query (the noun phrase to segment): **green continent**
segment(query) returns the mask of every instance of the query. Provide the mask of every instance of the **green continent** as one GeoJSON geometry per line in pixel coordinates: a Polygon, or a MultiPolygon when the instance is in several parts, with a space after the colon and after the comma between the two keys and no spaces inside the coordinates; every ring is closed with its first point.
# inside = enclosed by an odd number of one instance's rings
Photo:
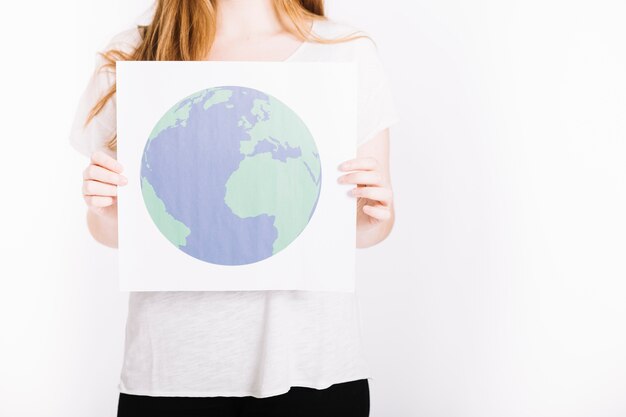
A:
{"type": "Polygon", "coordinates": [[[263,214],[275,216],[274,225],[279,233],[273,244],[273,255],[291,243],[304,228],[309,220],[309,216],[317,198],[318,188],[300,159],[287,158],[287,163],[273,159],[271,153],[262,153],[244,159],[237,170],[233,172],[226,183],[225,203],[230,207],[234,214],[242,218],[253,217],[263,214]]]}
{"type": "Polygon", "coordinates": [[[193,104],[202,99],[206,95],[206,90],[191,95],[183,99],[169,110],[158,122],[150,134],[148,141],[149,142],[157,136],[163,131],[169,128],[179,125],[185,126],[186,122],[189,118],[189,114],[193,104]]]}
{"type": "Polygon", "coordinates": [[[245,128],[250,138],[240,142],[240,152],[244,155],[252,154],[258,142],[272,138],[280,142],[283,146],[288,145],[293,148],[300,148],[301,152],[300,160],[308,166],[316,182],[319,178],[321,169],[315,143],[308,129],[301,119],[289,108],[274,98],[270,96],[269,100],[255,99],[251,112],[256,118],[256,123],[252,124],[243,117],[239,125],[245,128]]]}
{"type": "Polygon", "coordinates": [[[221,103],[228,102],[231,97],[233,93],[232,90],[227,90],[217,89],[210,98],[209,98],[204,102],[203,107],[205,110],[209,109],[213,105],[221,103]]]}
{"type": "Polygon", "coordinates": [[[176,219],[167,211],[164,203],[157,195],[154,189],[145,177],[142,177],[142,192],[145,204],[154,222],[162,234],[172,243],[178,247],[186,245],[186,237],[190,234],[191,230],[183,223],[176,219]]]}

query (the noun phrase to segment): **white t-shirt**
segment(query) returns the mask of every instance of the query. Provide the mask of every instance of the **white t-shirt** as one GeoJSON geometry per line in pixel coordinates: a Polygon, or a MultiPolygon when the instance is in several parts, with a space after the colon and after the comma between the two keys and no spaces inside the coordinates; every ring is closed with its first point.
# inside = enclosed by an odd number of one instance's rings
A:
{"type": "MultiPolygon", "coordinates": [[[[266,397],[286,393],[292,385],[324,389],[333,384],[371,377],[362,346],[361,327],[356,294],[352,293],[281,290],[264,291],[148,292],[130,292],[123,365],[118,388],[122,393],[157,396],[245,396],[266,397]]],[[[357,61],[359,70],[358,91],[358,144],[363,143],[396,122],[398,118],[387,79],[374,44],[369,38],[360,39],[334,44],[304,43],[286,61],[357,61]]],[[[89,109],[108,89],[115,80],[115,74],[110,70],[95,71],[79,101],[69,142],[86,157],[99,148],[116,157],[116,152],[106,149],[104,144],[114,135],[116,127],[115,95],[106,105],[101,113],[86,127],[81,127],[89,109]]],[[[354,27],[331,20],[315,22],[313,29],[321,37],[334,37],[354,32],[354,27]]],[[[105,49],[114,48],[130,51],[140,39],[138,30],[134,27],[114,35],[105,49]]],[[[96,67],[104,62],[97,54],[96,67]]]]}

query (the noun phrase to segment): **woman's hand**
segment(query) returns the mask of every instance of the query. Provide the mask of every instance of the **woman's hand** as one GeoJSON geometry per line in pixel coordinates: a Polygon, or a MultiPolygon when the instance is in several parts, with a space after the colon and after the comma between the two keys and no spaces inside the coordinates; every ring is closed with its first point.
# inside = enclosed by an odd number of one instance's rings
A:
{"type": "Polygon", "coordinates": [[[102,151],[98,150],[91,155],[91,162],[83,172],[83,183],[82,190],[84,199],[90,211],[98,215],[111,218],[117,216],[117,186],[123,185],[127,184],[127,178],[121,174],[123,167],[118,161],[102,151]]]}
{"type": "Polygon", "coordinates": [[[350,190],[351,194],[357,198],[357,228],[361,230],[366,230],[378,225],[390,219],[392,215],[393,193],[390,185],[383,174],[378,160],[373,157],[369,156],[367,157],[360,157],[345,161],[339,166],[339,170],[344,171],[355,171],[343,175],[338,178],[339,183],[347,183],[356,184],[356,187],[350,190]]]}

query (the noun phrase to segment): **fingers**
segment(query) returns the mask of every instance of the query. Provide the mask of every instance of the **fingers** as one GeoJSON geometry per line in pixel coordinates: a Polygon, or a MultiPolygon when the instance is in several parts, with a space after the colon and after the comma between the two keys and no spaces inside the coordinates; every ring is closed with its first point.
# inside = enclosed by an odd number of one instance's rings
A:
{"type": "Polygon", "coordinates": [[[99,181],[105,183],[117,185],[124,185],[127,183],[127,179],[124,175],[120,174],[98,165],[90,164],[83,172],[83,180],[94,180],[99,181]]]}
{"type": "Polygon", "coordinates": [[[338,178],[338,182],[343,184],[347,183],[354,184],[358,184],[374,186],[380,186],[384,185],[384,180],[382,175],[377,171],[359,171],[342,175],[338,178]]]}
{"type": "Polygon", "coordinates": [[[118,161],[100,150],[97,150],[91,156],[91,162],[83,172],[83,182],[82,189],[83,197],[90,210],[99,211],[114,204],[116,201],[118,186],[127,184],[127,178],[121,174],[123,167],[118,161]]]}
{"type": "Polygon", "coordinates": [[[97,181],[91,180],[84,180],[82,190],[84,196],[90,195],[91,196],[117,196],[117,187],[118,186],[97,181]]]}
{"type": "Polygon", "coordinates": [[[362,206],[361,210],[370,217],[380,220],[388,220],[391,216],[391,207],[393,199],[393,190],[387,185],[383,176],[380,172],[380,167],[377,159],[373,157],[360,157],[345,161],[339,165],[339,170],[344,171],[357,171],[342,175],[338,178],[338,182],[344,184],[355,184],[358,186],[350,191],[352,195],[358,197],[372,200],[375,204],[367,204],[362,206]]]}
{"type": "Polygon", "coordinates": [[[389,207],[385,207],[380,205],[364,205],[362,208],[363,212],[372,217],[381,220],[388,220],[391,216],[391,211],[389,207]]]}
{"type": "Polygon", "coordinates": [[[357,197],[361,197],[376,201],[383,205],[383,206],[388,207],[391,205],[393,198],[393,193],[390,188],[382,187],[359,187],[351,190],[352,195],[357,197]]]}
{"type": "Polygon", "coordinates": [[[377,159],[373,157],[360,157],[345,161],[339,165],[339,170],[343,171],[358,170],[378,170],[379,166],[377,159]]]}
{"type": "Polygon", "coordinates": [[[100,150],[94,152],[91,156],[91,163],[108,169],[117,173],[121,173],[124,167],[114,158],[113,158],[100,150]]]}

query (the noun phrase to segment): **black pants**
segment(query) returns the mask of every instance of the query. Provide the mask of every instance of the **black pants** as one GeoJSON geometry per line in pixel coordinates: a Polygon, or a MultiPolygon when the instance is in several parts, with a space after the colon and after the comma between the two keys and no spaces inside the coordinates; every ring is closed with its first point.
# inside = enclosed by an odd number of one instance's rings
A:
{"type": "Polygon", "coordinates": [[[120,393],[117,417],[244,417],[368,417],[370,409],[369,383],[367,379],[358,380],[334,384],[327,388],[319,390],[314,388],[304,387],[291,387],[289,391],[280,395],[262,398],[257,398],[252,396],[234,397],[161,397],[134,395],[120,393]]]}

